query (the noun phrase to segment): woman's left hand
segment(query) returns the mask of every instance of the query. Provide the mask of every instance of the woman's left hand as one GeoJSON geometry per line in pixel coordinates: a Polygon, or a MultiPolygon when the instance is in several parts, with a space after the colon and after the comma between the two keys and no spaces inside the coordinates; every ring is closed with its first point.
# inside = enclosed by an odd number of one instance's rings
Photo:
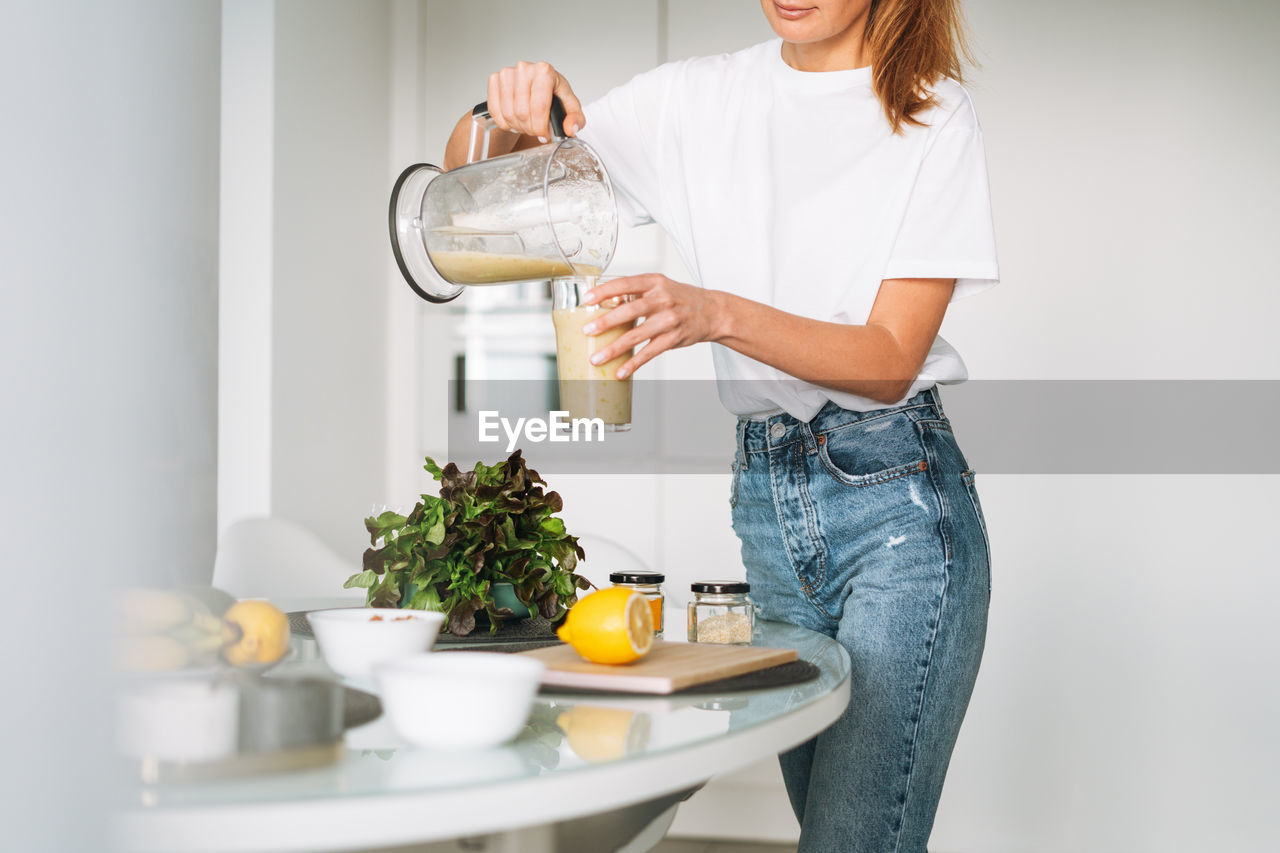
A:
{"type": "Polygon", "coordinates": [[[616,371],[616,377],[621,380],[662,352],[696,343],[718,339],[718,326],[724,318],[718,292],[674,281],[659,273],[613,279],[590,289],[583,300],[586,305],[593,305],[612,298],[631,295],[632,299],[617,306],[583,327],[584,333],[592,336],[643,317],[641,322],[592,356],[592,364],[602,364],[644,343],[643,347],[616,371]]]}

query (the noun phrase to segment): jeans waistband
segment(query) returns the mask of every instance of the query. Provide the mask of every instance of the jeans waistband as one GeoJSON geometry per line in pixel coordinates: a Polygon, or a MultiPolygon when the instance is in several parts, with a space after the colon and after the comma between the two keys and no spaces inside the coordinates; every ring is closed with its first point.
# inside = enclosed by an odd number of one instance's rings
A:
{"type": "Polygon", "coordinates": [[[737,448],[740,460],[747,453],[760,452],[801,440],[812,447],[816,436],[857,422],[911,409],[932,408],[937,418],[945,417],[936,387],[931,387],[921,391],[900,405],[864,412],[847,410],[830,401],[807,423],[785,413],[759,419],[739,418],[737,426],[737,448]]]}

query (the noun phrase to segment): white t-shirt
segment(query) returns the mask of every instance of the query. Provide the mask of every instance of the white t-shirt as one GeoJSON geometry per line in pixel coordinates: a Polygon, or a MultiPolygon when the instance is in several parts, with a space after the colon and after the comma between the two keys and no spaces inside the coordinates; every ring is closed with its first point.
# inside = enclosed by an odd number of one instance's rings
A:
{"type": "MultiPolygon", "coordinates": [[[[982,135],[969,97],[960,85],[946,78],[934,87],[939,104],[919,116],[928,127],[908,126],[894,136],[872,87],[870,68],[820,73],[795,71],[782,60],[780,38],[738,52],[671,63],[640,75],[587,106],[582,138],[598,151],[613,180],[624,225],[659,223],[670,236],[698,285],[728,292],[809,318],[851,324],[865,324],[882,280],[890,278],[957,278],[954,299],[994,286],[998,275],[982,135]]],[[[874,400],[797,381],[779,370],[713,343],[721,400],[734,414],[756,417],[783,411],[808,422],[828,400],[861,412],[885,407],[874,400]]],[[[964,381],[968,373],[958,353],[938,336],[908,397],[934,384],[964,381]]]]}

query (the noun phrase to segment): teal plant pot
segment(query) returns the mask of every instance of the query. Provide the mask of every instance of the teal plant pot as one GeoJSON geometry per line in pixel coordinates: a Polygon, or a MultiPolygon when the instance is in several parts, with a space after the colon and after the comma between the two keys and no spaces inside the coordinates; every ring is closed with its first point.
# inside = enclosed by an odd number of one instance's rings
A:
{"type": "Polygon", "coordinates": [[[506,608],[514,612],[512,619],[522,619],[529,618],[531,614],[529,610],[517,597],[511,583],[505,582],[499,582],[491,585],[490,591],[495,607],[499,609],[506,608]]]}
{"type": "MultiPolygon", "coordinates": [[[[495,607],[510,609],[514,615],[506,618],[512,621],[527,619],[532,615],[530,611],[517,597],[511,582],[498,582],[491,585],[490,590],[495,607]]],[[[418,590],[418,585],[412,581],[407,584],[402,596],[399,607],[405,608],[408,602],[418,590]]],[[[483,610],[476,615],[483,617],[483,610]]],[[[488,618],[484,616],[486,624],[488,618]]]]}

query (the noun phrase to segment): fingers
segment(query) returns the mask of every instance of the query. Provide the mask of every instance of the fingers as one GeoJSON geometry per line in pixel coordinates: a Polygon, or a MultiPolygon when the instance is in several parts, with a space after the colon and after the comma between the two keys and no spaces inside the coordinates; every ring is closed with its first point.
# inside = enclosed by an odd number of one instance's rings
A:
{"type": "MultiPolygon", "coordinates": [[[[520,61],[514,66],[501,69],[489,76],[487,95],[489,111],[496,125],[501,129],[546,139],[551,137],[549,118],[552,94],[560,95],[570,116],[576,117],[575,128],[579,128],[585,123],[580,104],[566,80],[549,63],[520,61]]],[[[566,125],[575,123],[567,120],[566,125]]]]}
{"type": "Polygon", "coordinates": [[[583,332],[588,335],[595,335],[607,330],[636,320],[645,315],[647,308],[646,302],[642,299],[623,303],[598,315],[590,322],[583,326],[583,332]]]}
{"type": "Polygon", "coordinates": [[[507,130],[505,116],[501,108],[501,76],[499,71],[489,74],[486,98],[490,115],[495,123],[500,129],[507,130]]]}
{"type": "Polygon", "coordinates": [[[619,336],[615,341],[592,354],[590,358],[590,363],[598,366],[628,353],[638,345],[674,330],[675,323],[673,318],[669,316],[651,317],[619,336]]]}
{"type": "Polygon", "coordinates": [[[619,380],[624,379],[632,374],[641,366],[663,352],[675,348],[678,342],[677,337],[674,332],[668,332],[654,337],[616,371],[615,376],[619,380]]]}
{"type": "Polygon", "coordinates": [[[564,126],[566,134],[571,137],[576,135],[586,124],[586,120],[581,103],[568,82],[562,75],[556,73],[555,94],[560,97],[566,112],[564,126]]]}
{"type": "Polygon", "coordinates": [[[529,101],[530,121],[535,135],[541,140],[551,140],[552,134],[549,120],[554,87],[558,74],[546,63],[537,63],[528,67],[531,75],[529,101]]]}
{"type": "MultiPolygon", "coordinates": [[[[515,124],[514,108],[515,92],[515,68],[504,68],[499,73],[499,97],[498,108],[501,118],[495,117],[495,122],[504,130],[519,132],[515,124]]],[[[493,103],[490,101],[490,114],[493,115],[493,103]]]]}
{"type": "Polygon", "coordinates": [[[625,295],[640,295],[652,289],[663,277],[655,274],[621,277],[607,281],[590,289],[583,298],[583,305],[593,305],[605,300],[625,295]]]}
{"type": "Polygon", "coordinates": [[[532,118],[530,109],[531,91],[534,81],[530,63],[522,61],[515,66],[511,106],[513,116],[512,127],[520,132],[532,135],[541,135],[534,128],[535,122],[532,118]]]}

